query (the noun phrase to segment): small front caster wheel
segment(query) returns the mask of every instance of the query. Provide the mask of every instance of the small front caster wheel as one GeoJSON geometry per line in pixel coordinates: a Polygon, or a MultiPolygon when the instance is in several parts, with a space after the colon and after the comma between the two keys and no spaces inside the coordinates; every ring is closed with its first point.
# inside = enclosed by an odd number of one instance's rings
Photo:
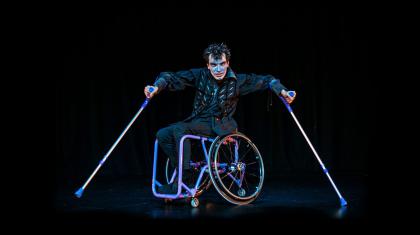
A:
{"type": "Polygon", "coordinates": [[[198,198],[191,198],[191,202],[190,202],[192,207],[197,208],[199,206],[199,202],[198,198]]]}

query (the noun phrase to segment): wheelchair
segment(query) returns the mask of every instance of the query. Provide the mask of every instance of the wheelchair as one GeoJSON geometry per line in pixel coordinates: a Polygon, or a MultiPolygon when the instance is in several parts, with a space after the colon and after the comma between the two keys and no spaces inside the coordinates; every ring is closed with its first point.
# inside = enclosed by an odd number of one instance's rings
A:
{"type": "Polygon", "coordinates": [[[178,166],[172,167],[169,157],[159,165],[165,165],[163,179],[168,184],[173,184],[177,180],[177,192],[174,194],[167,194],[159,193],[157,189],[163,185],[157,179],[158,151],[158,139],[155,140],[154,149],[153,171],[152,184],[152,190],[155,197],[164,199],[166,203],[176,199],[187,199],[190,203],[192,207],[199,207],[199,202],[198,197],[213,185],[217,192],[225,199],[229,202],[238,205],[248,204],[256,200],[262,189],[264,178],[264,166],[262,156],[253,142],[246,136],[238,131],[224,136],[219,136],[212,138],[205,136],[189,135],[185,135],[181,138],[179,147],[178,166]],[[189,185],[182,181],[183,165],[183,155],[184,143],[188,138],[192,142],[200,142],[203,154],[202,159],[191,160],[189,164],[193,172],[193,179],[194,183],[189,185]]]}

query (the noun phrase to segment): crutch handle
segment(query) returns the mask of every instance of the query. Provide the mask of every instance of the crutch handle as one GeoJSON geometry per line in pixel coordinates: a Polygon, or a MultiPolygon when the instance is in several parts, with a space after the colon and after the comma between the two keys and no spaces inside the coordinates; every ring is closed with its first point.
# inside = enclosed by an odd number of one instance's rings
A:
{"type": "MultiPolygon", "coordinates": [[[[147,106],[148,102],[153,98],[151,97],[146,97],[145,101],[144,102],[141,107],[141,109],[143,109],[147,106]]],[[[149,87],[148,91],[151,93],[155,90],[153,87],[149,87]]]]}
{"type": "Polygon", "coordinates": [[[294,91],[287,91],[287,93],[290,97],[294,97],[296,94],[296,92],[294,91]]]}
{"type": "Polygon", "coordinates": [[[151,99],[153,96],[152,94],[158,89],[156,86],[156,88],[152,86],[146,86],[145,90],[145,94],[147,99],[151,99]]]}
{"type": "MultiPolygon", "coordinates": [[[[144,109],[152,98],[153,97],[146,97],[146,100],[144,100],[143,105],[142,104],[141,108],[144,109]]],[[[155,89],[156,88],[150,87],[149,88],[149,92],[152,93],[155,89]]]]}
{"type": "MultiPolygon", "coordinates": [[[[290,105],[286,100],[281,94],[278,94],[278,96],[282,101],[290,113],[291,112],[293,111],[290,105]]],[[[294,91],[287,91],[287,93],[289,96],[294,97],[296,94],[296,92],[294,91]]]]}

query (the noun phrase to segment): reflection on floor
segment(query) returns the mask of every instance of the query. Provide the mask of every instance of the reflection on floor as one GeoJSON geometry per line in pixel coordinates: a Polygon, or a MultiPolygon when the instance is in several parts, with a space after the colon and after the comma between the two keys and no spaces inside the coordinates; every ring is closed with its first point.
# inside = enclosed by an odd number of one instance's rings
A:
{"type": "Polygon", "coordinates": [[[164,223],[173,224],[190,224],[192,220],[196,224],[212,222],[229,224],[234,221],[240,221],[246,224],[246,221],[273,224],[308,224],[350,225],[367,223],[367,177],[359,175],[343,176],[335,177],[336,183],[348,203],[348,207],[341,207],[337,196],[326,178],[322,175],[316,176],[285,177],[264,182],[263,190],[256,201],[249,205],[239,206],[231,204],[221,197],[215,190],[211,188],[199,197],[200,203],[199,208],[194,208],[184,199],[166,203],[161,199],[155,198],[152,193],[149,180],[131,179],[107,180],[99,178],[86,189],[82,199],[76,199],[73,194],[76,188],[58,188],[55,196],[53,217],[58,223],[71,225],[78,224],[94,224],[98,223],[110,225],[114,223],[135,224],[139,222],[146,222],[150,224],[160,224],[164,223]]]}

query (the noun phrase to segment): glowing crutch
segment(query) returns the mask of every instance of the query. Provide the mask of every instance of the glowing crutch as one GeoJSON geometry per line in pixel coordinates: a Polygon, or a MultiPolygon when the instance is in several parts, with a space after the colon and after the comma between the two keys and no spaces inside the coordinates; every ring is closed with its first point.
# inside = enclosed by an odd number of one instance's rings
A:
{"type": "MultiPolygon", "coordinates": [[[[106,154],[104,158],[102,159],[97,167],[85,183],[80,189],[75,192],[76,197],[81,198],[82,195],[84,190],[90,182],[100,168],[107,159],[111,153],[120,141],[127,131],[131,126],[143,110],[147,105],[151,98],[146,98],[139,110],[134,117],[130,122],[125,129],[120,135],[116,141],[109,150],[106,154]]],[[[153,92],[154,88],[149,88],[149,92],[153,92]]]]}
{"type": "MultiPolygon", "coordinates": [[[[289,112],[292,116],[299,128],[306,140],[314,154],[322,168],[332,185],[338,196],[339,197],[341,206],[346,206],[347,204],[346,200],[343,198],[328,172],[327,168],[324,165],[317,153],[306,134],[295,116],[292,109],[290,105],[281,94],[275,91],[275,92],[281,100],[282,100],[289,112]]],[[[295,92],[293,91],[289,91],[287,92],[289,96],[293,97],[295,96],[295,92]]],[[[274,84],[270,84],[272,88],[272,86],[274,84]]]]}

